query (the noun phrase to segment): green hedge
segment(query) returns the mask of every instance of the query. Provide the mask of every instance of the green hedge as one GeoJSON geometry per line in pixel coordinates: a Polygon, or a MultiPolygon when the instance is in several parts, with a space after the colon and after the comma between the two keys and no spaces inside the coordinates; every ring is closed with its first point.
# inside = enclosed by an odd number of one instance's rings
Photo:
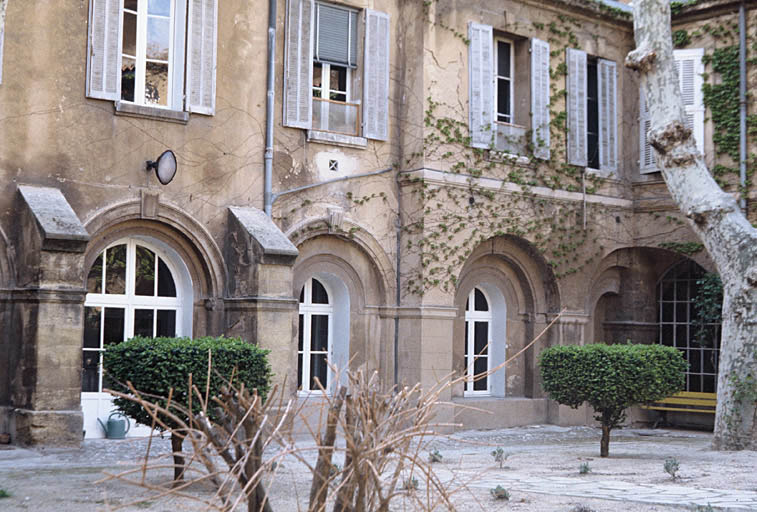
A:
{"type": "MultiPolygon", "coordinates": [[[[212,371],[210,389],[211,397],[223,386],[223,379],[229,379],[234,371],[235,386],[243,382],[247,389],[257,388],[263,396],[268,392],[271,372],[267,357],[268,352],[239,338],[209,337],[195,339],[185,338],[150,338],[136,337],[130,340],[108,347],[104,354],[104,365],[107,381],[106,386],[121,391],[126,391],[113,381],[125,383],[130,381],[138,391],[164,397],[168,396],[170,389],[174,389],[172,400],[186,406],[189,374],[193,374],[193,381],[204,394],[208,367],[208,350],[212,351],[212,371]]],[[[152,419],[138,404],[122,398],[115,398],[115,405],[124,413],[141,423],[151,425],[152,419]]],[[[198,401],[193,396],[193,410],[199,411],[198,401]]]]}
{"type": "Polygon", "coordinates": [[[657,401],[682,390],[685,384],[685,372],[687,365],[680,352],[676,348],[659,345],[615,345],[593,344],[582,346],[555,346],[543,351],[539,360],[544,389],[550,398],[561,404],[576,408],[586,401],[597,414],[596,419],[603,425],[603,438],[602,455],[607,456],[605,442],[609,444],[609,430],[620,425],[625,418],[625,410],[632,405],[657,401]]]}

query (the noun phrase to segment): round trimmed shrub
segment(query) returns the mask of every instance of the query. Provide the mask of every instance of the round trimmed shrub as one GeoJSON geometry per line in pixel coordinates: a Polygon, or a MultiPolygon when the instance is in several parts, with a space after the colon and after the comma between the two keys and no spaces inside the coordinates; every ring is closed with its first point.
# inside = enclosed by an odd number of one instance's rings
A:
{"type": "Polygon", "coordinates": [[[546,349],[541,353],[539,362],[544,389],[550,398],[561,404],[577,408],[586,401],[597,414],[594,418],[602,424],[601,457],[609,456],[609,438],[610,430],[620,425],[625,420],[625,410],[632,405],[658,401],[684,389],[686,364],[679,350],[668,346],[631,344],[621,345],[592,344],[581,346],[557,346],[546,349]]]}
{"type": "MultiPolygon", "coordinates": [[[[131,382],[137,391],[163,397],[162,404],[173,387],[172,401],[187,408],[189,374],[204,396],[208,370],[208,350],[212,352],[212,366],[210,384],[210,396],[216,395],[224,384],[224,379],[229,380],[234,375],[234,385],[239,386],[242,382],[249,391],[256,388],[263,398],[268,391],[271,372],[267,357],[268,352],[239,338],[207,337],[194,339],[186,338],[152,338],[136,337],[127,341],[108,347],[103,360],[108,387],[125,392],[129,391],[116,384],[131,382]]],[[[123,398],[116,398],[114,402],[121,412],[148,426],[152,423],[152,418],[139,404],[123,398]]],[[[192,401],[194,413],[199,412],[200,406],[195,396],[192,401]]],[[[213,407],[209,406],[208,414],[213,417],[213,407]]],[[[158,400],[144,396],[145,400],[158,400]]]]}

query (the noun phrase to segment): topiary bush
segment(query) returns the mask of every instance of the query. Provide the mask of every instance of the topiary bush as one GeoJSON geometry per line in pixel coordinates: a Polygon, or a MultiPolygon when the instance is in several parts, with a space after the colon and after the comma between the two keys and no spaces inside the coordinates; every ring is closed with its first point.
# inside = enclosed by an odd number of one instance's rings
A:
{"type": "MultiPolygon", "coordinates": [[[[108,347],[104,354],[103,362],[105,370],[106,386],[116,390],[127,392],[118,382],[125,384],[130,381],[138,392],[164,397],[160,399],[143,396],[146,400],[165,404],[169,392],[173,388],[172,402],[188,407],[188,386],[190,372],[193,377],[193,382],[204,394],[208,371],[208,352],[212,352],[212,369],[210,381],[210,396],[216,395],[224,384],[224,379],[229,380],[233,374],[236,385],[243,383],[248,390],[256,389],[263,398],[268,391],[271,371],[267,358],[268,352],[239,338],[207,337],[194,339],[186,338],[152,338],[136,337],[127,341],[108,347]]],[[[148,425],[152,425],[152,418],[138,403],[122,398],[115,398],[114,403],[119,410],[139,422],[148,425]]],[[[174,452],[180,452],[183,438],[172,434],[172,445],[174,452]]],[[[200,411],[199,401],[193,396],[192,407],[195,414],[200,411]]],[[[214,420],[214,408],[208,407],[208,415],[214,420]]],[[[181,471],[177,463],[176,476],[180,476],[181,471]]],[[[171,427],[175,426],[166,418],[162,418],[171,427]]]]}
{"type": "Polygon", "coordinates": [[[617,427],[625,420],[625,410],[630,406],[660,400],[682,390],[685,384],[685,371],[687,366],[680,352],[676,348],[659,345],[640,345],[636,344],[618,345],[593,344],[582,346],[559,346],[548,348],[541,353],[539,362],[544,389],[550,398],[561,404],[577,408],[586,401],[597,413],[595,419],[601,423],[602,433],[600,455],[606,458],[609,454],[609,436],[612,429],[617,427]]]}

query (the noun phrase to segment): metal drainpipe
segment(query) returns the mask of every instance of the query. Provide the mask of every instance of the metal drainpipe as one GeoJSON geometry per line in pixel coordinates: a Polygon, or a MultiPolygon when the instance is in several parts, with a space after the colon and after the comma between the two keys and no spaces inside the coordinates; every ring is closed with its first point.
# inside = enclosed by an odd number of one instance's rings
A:
{"type": "Polygon", "coordinates": [[[269,0],[268,46],[267,87],[266,110],[266,125],[265,142],[264,165],[264,211],[270,218],[272,215],[272,175],[273,153],[274,109],[275,58],[276,40],[277,0],[269,0]]]}
{"type": "Polygon", "coordinates": [[[747,108],[746,93],[746,30],[745,7],[744,0],[741,0],[739,7],[739,66],[740,76],[739,93],[740,115],[740,155],[739,170],[741,191],[740,206],[742,210],[746,213],[746,172],[747,148],[746,127],[747,108]]]}

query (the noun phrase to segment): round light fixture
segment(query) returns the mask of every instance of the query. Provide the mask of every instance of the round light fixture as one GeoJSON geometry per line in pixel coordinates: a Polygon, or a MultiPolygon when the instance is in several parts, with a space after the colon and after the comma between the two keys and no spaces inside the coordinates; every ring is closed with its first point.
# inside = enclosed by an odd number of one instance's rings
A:
{"type": "Polygon", "coordinates": [[[156,161],[146,161],[146,170],[155,169],[156,176],[161,184],[166,185],[172,181],[177,171],[177,161],[175,155],[172,150],[167,150],[161,154],[156,161]]]}

